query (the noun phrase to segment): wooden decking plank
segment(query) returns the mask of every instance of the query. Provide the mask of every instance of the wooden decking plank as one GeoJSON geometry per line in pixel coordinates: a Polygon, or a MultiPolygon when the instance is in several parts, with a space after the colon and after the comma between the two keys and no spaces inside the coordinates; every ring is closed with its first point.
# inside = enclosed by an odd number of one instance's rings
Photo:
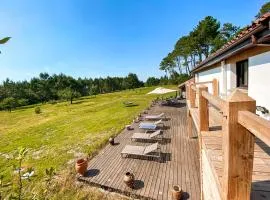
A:
{"type": "Polygon", "coordinates": [[[198,172],[194,172],[198,169],[198,151],[196,155],[196,140],[191,141],[187,138],[186,129],[186,111],[185,107],[176,108],[170,107],[160,107],[156,106],[150,110],[157,113],[164,112],[171,119],[164,124],[171,127],[164,132],[164,136],[171,139],[171,141],[161,145],[162,152],[166,154],[167,158],[165,162],[161,163],[153,161],[129,158],[121,158],[120,153],[123,147],[127,144],[142,144],[137,142],[131,142],[130,138],[133,132],[137,131],[138,124],[134,124],[135,130],[133,131],[123,131],[114,139],[121,144],[114,146],[106,145],[104,149],[89,162],[89,168],[101,170],[98,175],[91,177],[81,177],[81,180],[101,186],[101,187],[128,194],[134,194],[138,197],[156,199],[170,199],[170,192],[172,185],[177,184],[183,188],[184,192],[188,192],[192,198],[199,196],[200,191],[198,186],[199,182],[198,172]],[[123,182],[123,174],[129,170],[134,173],[136,179],[143,182],[144,184],[143,188],[132,190],[126,187],[123,182]],[[187,187],[182,185],[189,185],[187,187]],[[171,160],[168,160],[169,156],[171,160]]]}

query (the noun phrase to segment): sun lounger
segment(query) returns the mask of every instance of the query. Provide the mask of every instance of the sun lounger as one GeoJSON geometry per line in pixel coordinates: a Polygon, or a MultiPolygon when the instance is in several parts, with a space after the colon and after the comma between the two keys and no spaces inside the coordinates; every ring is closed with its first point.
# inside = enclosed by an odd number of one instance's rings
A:
{"type": "Polygon", "coordinates": [[[128,107],[136,105],[132,102],[123,102],[124,106],[128,107]]]}
{"type": "Polygon", "coordinates": [[[134,133],[131,138],[131,140],[150,140],[148,141],[162,140],[162,137],[159,137],[161,133],[161,130],[157,130],[157,131],[150,133],[134,133]]]}
{"type": "Polygon", "coordinates": [[[156,120],[161,119],[164,115],[164,113],[162,113],[158,115],[149,115],[145,116],[145,119],[148,120],[156,120]]]}
{"type": "Polygon", "coordinates": [[[143,122],[139,124],[139,128],[142,129],[154,130],[157,129],[158,125],[161,125],[161,123],[164,127],[164,122],[163,124],[162,119],[161,119],[157,121],[152,123],[150,122],[143,122]]]}
{"type": "Polygon", "coordinates": [[[161,158],[161,154],[160,149],[158,145],[158,143],[156,143],[146,146],[142,146],[126,145],[122,151],[121,154],[122,157],[126,157],[131,156],[147,158],[156,158],[160,159],[161,158]]]}

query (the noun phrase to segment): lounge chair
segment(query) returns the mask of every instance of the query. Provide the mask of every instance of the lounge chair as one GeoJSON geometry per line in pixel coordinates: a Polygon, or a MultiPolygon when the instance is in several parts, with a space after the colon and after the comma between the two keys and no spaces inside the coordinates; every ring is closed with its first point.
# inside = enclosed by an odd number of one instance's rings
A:
{"type": "Polygon", "coordinates": [[[146,140],[151,141],[162,140],[162,137],[159,137],[161,133],[161,130],[157,130],[157,131],[150,133],[134,133],[131,138],[131,140],[146,140]]]}
{"type": "Polygon", "coordinates": [[[145,119],[148,120],[155,120],[162,119],[162,117],[166,114],[162,113],[158,115],[149,115],[145,116],[145,119]]]}
{"type": "Polygon", "coordinates": [[[159,124],[160,125],[162,124],[164,127],[164,122],[163,124],[162,119],[159,120],[152,123],[148,122],[143,122],[139,124],[139,128],[141,129],[156,130],[159,124]]]}
{"type": "Polygon", "coordinates": [[[121,154],[121,156],[125,158],[129,156],[132,156],[146,158],[155,158],[160,159],[161,157],[160,147],[159,147],[158,143],[156,143],[146,146],[142,146],[126,145],[122,151],[121,154]]]}
{"type": "Polygon", "coordinates": [[[127,107],[136,106],[136,104],[132,102],[123,102],[124,106],[127,107]]]}

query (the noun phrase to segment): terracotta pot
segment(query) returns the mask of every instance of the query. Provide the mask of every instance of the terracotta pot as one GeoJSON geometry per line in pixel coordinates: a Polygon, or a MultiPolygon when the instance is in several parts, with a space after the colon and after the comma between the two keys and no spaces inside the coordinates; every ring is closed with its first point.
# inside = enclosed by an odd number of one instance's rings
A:
{"type": "Polygon", "coordinates": [[[87,160],[83,159],[80,159],[76,161],[76,165],[75,166],[76,172],[83,176],[85,175],[88,165],[88,164],[87,160]]]}
{"type": "Polygon", "coordinates": [[[178,185],[174,185],[172,191],[172,200],[180,200],[182,196],[182,190],[180,186],[178,185]]]}
{"type": "Polygon", "coordinates": [[[132,129],[131,125],[126,125],[126,129],[128,130],[132,130],[132,129]]]}
{"type": "Polygon", "coordinates": [[[112,145],[114,145],[114,138],[112,137],[109,138],[109,143],[112,145]]]}
{"type": "Polygon", "coordinates": [[[133,174],[129,172],[127,172],[124,176],[123,181],[124,179],[124,182],[128,187],[133,188],[134,188],[134,183],[135,179],[133,174]]]}

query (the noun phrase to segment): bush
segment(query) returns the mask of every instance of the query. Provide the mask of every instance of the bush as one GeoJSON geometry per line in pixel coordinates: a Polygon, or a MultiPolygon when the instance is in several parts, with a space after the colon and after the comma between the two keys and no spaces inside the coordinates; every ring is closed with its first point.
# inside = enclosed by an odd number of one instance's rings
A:
{"type": "Polygon", "coordinates": [[[7,110],[11,112],[11,110],[16,108],[18,105],[18,103],[16,99],[12,97],[10,97],[3,99],[3,101],[1,103],[1,108],[7,110]]]}
{"type": "Polygon", "coordinates": [[[40,114],[41,112],[41,108],[40,107],[36,107],[35,110],[35,112],[36,114],[40,114]]]}
{"type": "Polygon", "coordinates": [[[28,105],[28,100],[26,99],[19,99],[18,102],[18,106],[24,106],[28,105]]]}
{"type": "Polygon", "coordinates": [[[57,101],[55,100],[50,100],[49,103],[50,104],[55,105],[53,104],[57,104],[57,101]]]}

